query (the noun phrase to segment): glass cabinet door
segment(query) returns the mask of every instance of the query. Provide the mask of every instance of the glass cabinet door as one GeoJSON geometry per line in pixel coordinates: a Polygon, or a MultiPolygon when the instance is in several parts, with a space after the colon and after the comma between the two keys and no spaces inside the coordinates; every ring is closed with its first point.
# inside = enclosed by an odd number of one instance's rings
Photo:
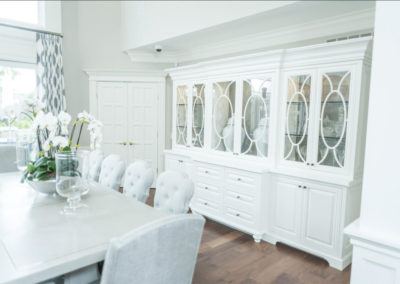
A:
{"type": "Polygon", "coordinates": [[[212,84],[212,100],[213,104],[212,119],[211,144],[211,149],[228,152],[233,152],[234,142],[234,121],[235,105],[236,81],[226,81],[224,82],[217,82],[212,84]]]}
{"type": "Polygon", "coordinates": [[[204,144],[204,132],[205,98],[205,84],[195,84],[193,88],[192,111],[192,146],[200,148],[203,148],[204,144]]]}
{"type": "Polygon", "coordinates": [[[319,128],[317,164],[327,166],[344,168],[345,155],[346,131],[348,113],[348,108],[351,74],[347,71],[342,72],[328,72],[322,74],[321,104],[319,118],[319,128]]]}
{"type": "Polygon", "coordinates": [[[176,144],[182,145],[186,145],[187,143],[187,123],[188,95],[188,87],[183,85],[184,86],[178,86],[176,90],[176,136],[175,138],[176,144]]]}
{"type": "Polygon", "coordinates": [[[269,127],[270,110],[271,82],[271,78],[267,79],[248,79],[243,81],[242,113],[241,145],[241,153],[243,154],[262,157],[268,157],[269,127]]]}
{"type": "Polygon", "coordinates": [[[286,116],[285,123],[284,160],[306,163],[307,159],[308,134],[310,107],[311,85],[311,74],[305,74],[303,75],[299,75],[289,76],[287,80],[286,116]]]}

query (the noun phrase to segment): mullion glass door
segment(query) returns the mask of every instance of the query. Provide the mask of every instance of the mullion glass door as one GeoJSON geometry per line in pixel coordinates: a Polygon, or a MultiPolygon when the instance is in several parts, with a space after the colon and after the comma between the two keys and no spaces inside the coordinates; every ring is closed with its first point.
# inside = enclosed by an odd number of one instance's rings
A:
{"type": "Polygon", "coordinates": [[[317,165],[330,166],[328,167],[343,168],[345,165],[345,150],[346,142],[349,104],[351,73],[350,71],[339,71],[335,72],[328,72],[322,73],[320,80],[322,80],[321,85],[318,138],[317,157],[317,165]]]}
{"type": "Polygon", "coordinates": [[[205,84],[196,84],[193,86],[192,109],[192,147],[203,148],[204,146],[204,136],[205,114],[205,84]]]}
{"type": "Polygon", "coordinates": [[[245,155],[263,157],[268,157],[269,135],[270,115],[270,104],[272,85],[271,78],[265,79],[247,79],[243,81],[242,113],[241,144],[241,154],[245,155]]]}
{"type": "Polygon", "coordinates": [[[176,126],[175,133],[176,144],[181,145],[187,145],[187,139],[188,117],[188,88],[185,84],[180,86],[177,86],[176,91],[176,118],[175,124],[176,126]]]}
{"type": "Polygon", "coordinates": [[[285,125],[284,154],[284,160],[302,163],[306,163],[308,158],[308,151],[307,151],[309,140],[309,128],[310,108],[311,90],[312,78],[311,74],[303,74],[299,75],[291,75],[287,77],[286,111],[285,125]]]}
{"type": "Polygon", "coordinates": [[[212,120],[211,143],[211,149],[226,152],[233,152],[234,148],[235,110],[236,82],[234,81],[223,81],[221,82],[216,82],[212,84],[212,120]]]}

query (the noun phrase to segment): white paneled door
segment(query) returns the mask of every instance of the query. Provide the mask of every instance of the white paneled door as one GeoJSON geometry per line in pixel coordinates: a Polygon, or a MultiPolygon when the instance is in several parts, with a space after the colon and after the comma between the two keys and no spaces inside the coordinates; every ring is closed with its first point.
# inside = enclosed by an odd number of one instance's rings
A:
{"type": "Polygon", "coordinates": [[[127,140],[127,117],[128,109],[126,105],[127,99],[127,83],[107,82],[99,82],[97,91],[98,103],[98,117],[104,125],[103,130],[103,140],[102,149],[106,155],[113,153],[125,158],[127,155],[127,148],[125,144],[127,140]]]}
{"type": "Polygon", "coordinates": [[[157,133],[158,111],[157,112],[159,88],[153,84],[147,83],[104,82],[99,82],[97,86],[98,108],[98,117],[104,123],[103,134],[103,150],[105,155],[114,154],[118,154],[128,165],[136,160],[145,160],[152,165],[155,173],[157,173],[158,161],[158,137],[157,133]]]}
{"type": "Polygon", "coordinates": [[[131,162],[137,160],[145,160],[150,164],[151,164],[155,172],[157,171],[157,159],[158,153],[157,136],[157,104],[158,96],[157,88],[154,87],[154,84],[136,83],[130,83],[128,86],[128,124],[127,139],[128,155],[127,157],[131,162]]]}

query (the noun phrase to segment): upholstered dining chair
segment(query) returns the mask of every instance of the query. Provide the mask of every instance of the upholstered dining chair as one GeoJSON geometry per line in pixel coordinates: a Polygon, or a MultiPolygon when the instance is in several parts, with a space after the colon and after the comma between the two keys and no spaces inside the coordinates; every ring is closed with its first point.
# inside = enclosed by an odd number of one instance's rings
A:
{"type": "Polygon", "coordinates": [[[90,152],[87,158],[87,164],[86,162],[84,168],[83,172],[83,176],[89,181],[99,182],[100,170],[101,172],[101,166],[104,156],[103,157],[103,152],[100,150],[95,150],[90,152]]]}
{"type": "Polygon", "coordinates": [[[127,169],[126,168],[123,189],[123,194],[127,196],[132,197],[141,202],[145,203],[149,195],[149,191],[154,179],[154,174],[153,170],[147,162],[140,160],[133,162],[127,169]]]}
{"type": "Polygon", "coordinates": [[[166,171],[159,175],[156,184],[156,191],[154,201],[154,207],[163,211],[167,213],[178,214],[187,213],[189,208],[189,203],[193,195],[194,191],[194,187],[193,183],[188,176],[184,173],[176,171],[166,171]]]}
{"type": "Polygon", "coordinates": [[[190,284],[192,280],[198,252],[205,220],[202,216],[191,214],[184,214],[180,215],[174,215],[163,218],[134,230],[121,237],[112,240],[106,254],[105,261],[100,284],[131,283],[142,283],[163,284],[167,283],[182,284],[190,284]]]}
{"type": "Polygon", "coordinates": [[[101,166],[101,170],[99,179],[99,183],[104,186],[118,191],[121,185],[121,183],[125,169],[125,163],[121,160],[119,155],[111,154],[104,159],[101,166]]]}

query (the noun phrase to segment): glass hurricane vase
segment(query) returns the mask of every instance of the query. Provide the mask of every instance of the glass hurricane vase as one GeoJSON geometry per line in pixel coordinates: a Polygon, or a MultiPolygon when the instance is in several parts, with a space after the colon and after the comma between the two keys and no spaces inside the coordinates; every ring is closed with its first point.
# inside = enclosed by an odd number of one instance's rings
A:
{"type": "Polygon", "coordinates": [[[56,189],[58,194],[63,197],[67,198],[67,206],[63,210],[64,213],[74,213],[78,208],[87,207],[87,205],[81,203],[81,196],[85,194],[89,191],[89,185],[87,181],[82,175],[83,167],[87,159],[88,151],[72,151],[70,152],[62,152],[56,153],[56,189]]]}
{"type": "Polygon", "coordinates": [[[34,135],[33,135],[32,131],[28,130],[20,130],[17,132],[16,139],[16,162],[18,170],[23,171],[27,168],[28,161],[32,161],[36,160],[35,143],[34,135]]]}

